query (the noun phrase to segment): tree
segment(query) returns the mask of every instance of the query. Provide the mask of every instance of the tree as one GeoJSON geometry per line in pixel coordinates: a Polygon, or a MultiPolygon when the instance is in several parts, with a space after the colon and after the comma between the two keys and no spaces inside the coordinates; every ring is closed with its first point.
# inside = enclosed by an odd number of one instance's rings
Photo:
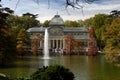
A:
{"type": "Polygon", "coordinates": [[[106,25],[105,27],[105,21],[108,17],[108,15],[104,14],[98,14],[94,16],[93,19],[93,28],[94,26],[96,36],[99,49],[102,50],[104,48],[104,44],[105,45],[103,40],[102,39],[103,34],[104,36],[105,31],[106,27],[105,29],[106,25]]]}
{"type": "Polygon", "coordinates": [[[47,20],[43,23],[43,27],[48,27],[50,22],[51,21],[47,20]]]}
{"type": "Polygon", "coordinates": [[[16,41],[14,37],[15,36],[11,34],[11,29],[8,25],[6,21],[8,16],[12,14],[13,12],[10,8],[6,7],[4,9],[1,5],[0,10],[0,67],[4,67],[9,65],[13,63],[15,59],[16,48],[15,45],[16,45],[15,41],[16,41]]]}
{"type": "Polygon", "coordinates": [[[33,18],[37,18],[38,14],[35,15],[30,13],[26,13],[24,14],[23,15],[23,16],[27,16],[33,18]]]}
{"type": "Polygon", "coordinates": [[[116,10],[112,10],[114,11],[111,11],[109,16],[113,18],[115,18],[119,16],[120,16],[120,11],[116,10]]]}
{"type": "Polygon", "coordinates": [[[105,19],[108,19],[108,15],[104,14],[98,14],[93,17],[84,21],[85,26],[87,26],[87,28],[90,27],[94,27],[96,36],[99,49],[102,50],[103,49],[105,44],[103,40],[102,39],[102,34],[103,36],[106,30],[106,26],[105,21],[108,21],[105,19]]]}
{"type": "Polygon", "coordinates": [[[40,48],[40,42],[43,38],[43,37],[39,32],[38,34],[37,32],[33,34],[33,38],[31,40],[31,45],[32,51],[34,55],[38,55],[38,51],[40,48]]]}
{"type": "MultiPolygon", "coordinates": [[[[21,28],[19,29],[24,28],[26,31],[28,28],[35,27],[37,26],[38,28],[40,26],[40,22],[34,18],[26,15],[27,16],[12,16],[14,15],[10,16],[7,18],[7,22],[9,23],[12,28],[16,29],[21,28]]],[[[32,15],[32,14],[31,13],[31,15],[32,15]]],[[[18,31],[19,31],[19,30],[18,29],[18,31]]]]}
{"type": "Polygon", "coordinates": [[[66,20],[68,21],[65,21],[64,25],[65,23],[65,27],[81,27],[79,25],[81,24],[76,21],[72,21],[66,20]]]}
{"type": "Polygon", "coordinates": [[[85,20],[84,21],[84,25],[87,29],[92,26],[93,26],[93,17],[90,18],[85,20]]]}
{"type": "Polygon", "coordinates": [[[77,22],[79,27],[84,27],[84,21],[82,20],[78,20],[77,22]]]}
{"type": "Polygon", "coordinates": [[[32,74],[31,77],[32,80],[74,80],[74,74],[73,73],[68,70],[70,69],[65,68],[62,66],[57,65],[53,65],[52,67],[52,65],[48,67],[39,68],[39,70],[32,74]]]}
{"type": "MultiPolygon", "coordinates": [[[[83,8],[83,6],[79,3],[85,2],[89,4],[94,2],[95,1],[99,1],[97,0],[64,0],[65,2],[65,6],[67,9],[70,5],[72,8],[79,9],[83,8]]],[[[39,4],[40,0],[32,0],[35,2],[39,4]]],[[[46,0],[48,1],[48,5],[50,5],[50,1],[53,1],[51,0],[46,0]]],[[[20,0],[18,0],[18,2],[16,6],[17,6],[20,0]]],[[[0,0],[1,3],[2,0],[0,0]]],[[[57,2],[57,1],[56,0],[56,2],[57,2]]]]}
{"type": "Polygon", "coordinates": [[[119,55],[120,53],[120,17],[118,17],[114,19],[112,23],[109,27],[108,29],[107,27],[107,31],[103,37],[105,37],[102,39],[106,41],[106,43],[105,48],[104,48],[107,53],[108,51],[107,58],[108,59],[111,61],[115,61],[119,59],[116,59],[117,55],[119,55]]]}
{"type": "Polygon", "coordinates": [[[17,46],[17,50],[19,54],[20,55],[25,55],[25,53],[26,53],[28,49],[29,39],[27,32],[26,33],[25,29],[21,29],[18,34],[17,37],[17,44],[16,48],[17,46]]]}
{"type": "MultiPolygon", "coordinates": [[[[80,9],[84,7],[80,5],[80,4],[82,0],[65,0],[66,4],[65,3],[66,8],[70,6],[73,8],[80,9]]],[[[97,0],[83,0],[87,3],[91,3],[97,0]]],[[[38,1],[39,0],[37,0],[37,1],[38,1]]],[[[49,1],[50,0],[48,0],[48,1],[49,1]]]]}

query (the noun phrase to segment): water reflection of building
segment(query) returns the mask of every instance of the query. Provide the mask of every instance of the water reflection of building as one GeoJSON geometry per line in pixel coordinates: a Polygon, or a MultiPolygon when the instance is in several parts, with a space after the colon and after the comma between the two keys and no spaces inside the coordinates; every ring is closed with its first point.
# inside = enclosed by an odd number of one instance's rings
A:
{"type": "MultiPolygon", "coordinates": [[[[64,52],[67,54],[75,54],[77,53],[82,54],[86,52],[88,48],[87,45],[89,38],[88,34],[88,30],[86,28],[80,27],[66,27],[64,26],[64,22],[62,18],[61,19],[60,15],[55,15],[51,20],[49,26],[48,25],[49,39],[49,46],[50,52],[54,52],[55,54],[55,52],[64,54],[64,52]]],[[[26,31],[30,33],[31,37],[30,36],[31,40],[33,39],[42,37],[43,38],[39,39],[40,41],[38,42],[39,46],[38,48],[41,49],[43,49],[44,35],[45,28],[43,27],[32,27],[34,28],[30,28],[26,31]],[[39,36],[39,37],[33,34],[38,33],[41,35],[39,36]]]]}

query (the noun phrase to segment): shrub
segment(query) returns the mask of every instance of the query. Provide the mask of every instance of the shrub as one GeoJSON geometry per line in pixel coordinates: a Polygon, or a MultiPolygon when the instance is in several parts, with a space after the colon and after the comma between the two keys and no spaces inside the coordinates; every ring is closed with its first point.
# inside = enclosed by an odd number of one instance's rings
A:
{"type": "Polygon", "coordinates": [[[38,71],[37,71],[31,75],[31,80],[73,80],[74,78],[74,74],[73,73],[69,71],[69,69],[63,67],[63,66],[58,65],[54,65],[52,66],[47,67],[49,66],[41,68],[39,68],[38,71]]]}

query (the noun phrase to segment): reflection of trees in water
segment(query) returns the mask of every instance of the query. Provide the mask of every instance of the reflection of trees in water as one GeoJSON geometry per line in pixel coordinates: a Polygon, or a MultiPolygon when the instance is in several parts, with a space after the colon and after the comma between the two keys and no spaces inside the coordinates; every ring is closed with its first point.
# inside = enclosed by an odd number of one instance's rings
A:
{"type": "Polygon", "coordinates": [[[116,68],[113,64],[109,63],[108,63],[105,61],[103,56],[88,56],[88,73],[89,79],[87,80],[106,80],[119,79],[117,77],[120,72],[118,71],[116,70],[118,70],[117,67],[116,68]],[[115,75],[114,74],[114,73],[119,73],[115,75]]]}

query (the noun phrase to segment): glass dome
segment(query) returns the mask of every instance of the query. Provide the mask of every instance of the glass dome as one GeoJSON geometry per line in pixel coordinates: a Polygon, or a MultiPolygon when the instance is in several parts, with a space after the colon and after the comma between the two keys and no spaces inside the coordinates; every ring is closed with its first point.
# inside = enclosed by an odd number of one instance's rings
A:
{"type": "Polygon", "coordinates": [[[64,21],[63,20],[60,16],[61,15],[56,15],[51,19],[50,24],[51,25],[64,25],[64,21]]]}

